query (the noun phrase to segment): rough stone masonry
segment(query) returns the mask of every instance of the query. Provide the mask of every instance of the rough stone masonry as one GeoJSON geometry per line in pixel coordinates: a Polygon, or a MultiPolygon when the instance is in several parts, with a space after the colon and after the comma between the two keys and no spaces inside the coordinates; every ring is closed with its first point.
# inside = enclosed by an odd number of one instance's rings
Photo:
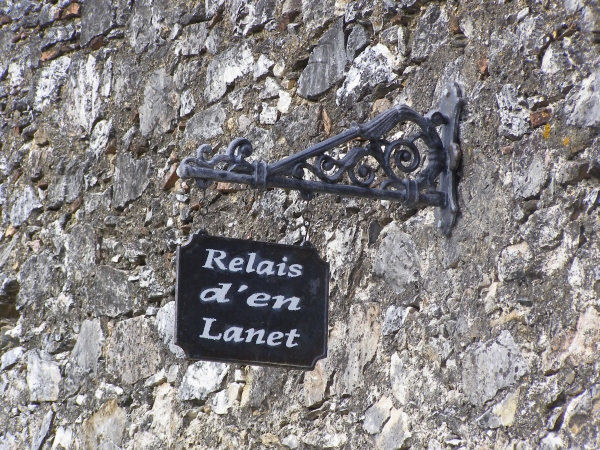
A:
{"type": "Polygon", "coordinates": [[[0,449],[414,449],[545,450],[600,448],[600,8],[595,0],[84,0],[3,0],[0,9],[0,449]],[[306,235],[331,266],[329,354],[312,372],[189,361],[173,343],[175,248],[204,226],[214,235],[295,244],[306,235]],[[463,158],[458,192],[461,212],[450,239],[437,232],[432,208],[413,210],[388,202],[319,196],[307,204],[297,193],[274,190],[261,192],[230,184],[218,184],[205,192],[176,177],[177,163],[205,142],[221,151],[237,136],[251,139],[256,157],[272,163],[403,102],[423,114],[436,107],[445,84],[457,81],[466,97],[459,130],[463,158]]]}

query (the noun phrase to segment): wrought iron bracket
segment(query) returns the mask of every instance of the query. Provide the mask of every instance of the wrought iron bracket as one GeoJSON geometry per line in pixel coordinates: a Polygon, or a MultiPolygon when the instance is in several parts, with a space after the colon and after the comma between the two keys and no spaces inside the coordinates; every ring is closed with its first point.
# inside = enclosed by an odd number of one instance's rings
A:
{"type": "Polygon", "coordinates": [[[196,179],[198,186],[205,189],[212,181],[248,184],[256,189],[277,188],[299,190],[307,200],[317,192],[329,193],[347,197],[359,197],[401,202],[409,207],[436,206],[436,221],[443,234],[449,235],[458,215],[457,186],[457,170],[460,164],[461,154],[458,138],[459,117],[463,103],[459,86],[453,82],[444,89],[439,108],[423,116],[406,105],[395,106],[362,125],[356,125],[345,131],[324,141],[272,164],[261,161],[247,161],[253,151],[251,143],[243,137],[233,140],[225,153],[206,159],[212,151],[211,145],[203,144],[197,150],[197,156],[184,158],[177,170],[179,177],[196,179]],[[390,142],[383,137],[403,122],[416,125],[416,133],[390,142]],[[426,147],[427,153],[422,157],[417,144],[426,147]],[[339,147],[353,141],[353,146],[339,147]],[[413,178],[407,176],[414,172],[413,178]]]}

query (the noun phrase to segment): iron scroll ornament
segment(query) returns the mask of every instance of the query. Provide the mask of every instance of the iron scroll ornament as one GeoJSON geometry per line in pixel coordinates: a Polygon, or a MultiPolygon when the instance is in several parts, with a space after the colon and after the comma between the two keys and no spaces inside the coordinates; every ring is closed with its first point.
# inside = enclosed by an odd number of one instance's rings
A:
{"type": "Polygon", "coordinates": [[[278,188],[299,190],[307,200],[316,192],[330,193],[346,197],[359,197],[401,202],[409,207],[426,206],[435,206],[437,225],[445,236],[450,234],[458,213],[457,190],[457,172],[460,162],[461,154],[458,139],[458,122],[463,103],[459,86],[453,82],[444,89],[439,108],[423,116],[406,105],[398,105],[382,113],[370,121],[353,127],[322,142],[272,164],[261,161],[247,161],[253,151],[251,142],[244,138],[237,138],[230,143],[226,152],[207,159],[212,150],[211,145],[203,144],[198,148],[196,157],[187,157],[181,163],[176,173],[183,179],[196,179],[198,186],[204,189],[214,181],[248,184],[257,189],[278,188]],[[408,137],[391,141],[385,140],[384,136],[397,125],[408,122],[416,125],[419,131],[408,137]],[[333,155],[328,152],[357,138],[367,142],[364,146],[354,147],[342,155],[333,155]],[[422,156],[416,143],[419,139],[427,148],[427,155],[422,156]],[[379,165],[375,168],[364,160],[370,156],[379,165]],[[402,177],[398,174],[409,174],[420,169],[414,178],[402,177]],[[306,179],[306,172],[310,172],[316,180],[306,179]],[[350,183],[341,184],[347,178],[350,183]]]}

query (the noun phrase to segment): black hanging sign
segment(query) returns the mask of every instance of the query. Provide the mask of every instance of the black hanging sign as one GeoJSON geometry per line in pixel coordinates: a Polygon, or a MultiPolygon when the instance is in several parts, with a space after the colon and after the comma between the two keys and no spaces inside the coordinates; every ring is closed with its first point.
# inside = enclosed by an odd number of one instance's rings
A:
{"type": "Polygon", "coordinates": [[[175,343],[182,348],[190,359],[233,362],[255,365],[272,365],[303,369],[313,369],[317,361],[327,355],[328,295],[329,266],[319,256],[315,248],[216,237],[197,233],[187,244],[178,248],[177,257],[176,312],[175,343]]]}

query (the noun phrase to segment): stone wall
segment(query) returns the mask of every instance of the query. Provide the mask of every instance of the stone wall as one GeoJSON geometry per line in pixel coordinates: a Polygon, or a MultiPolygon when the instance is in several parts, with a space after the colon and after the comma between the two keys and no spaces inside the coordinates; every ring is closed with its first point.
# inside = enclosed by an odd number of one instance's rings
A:
{"type": "Polygon", "coordinates": [[[595,0],[282,0],[5,0],[0,3],[0,449],[257,449],[262,448],[429,449],[600,449],[600,137],[600,10],[595,0]],[[312,372],[189,361],[173,343],[175,249],[203,226],[213,235],[294,244],[307,236],[331,266],[329,354],[312,372]],[[366,120],[396,104],[406,103],[423,114],[436,107],[444,86],[452,80],[461,86],[466,102],[459,131],[463,155],[459,189],[460,215],[451,237],[443,237],[436,228],[432,208],[416,210],[385,202],[319,195],[308,204],[295,193],[275,189],[261,192],[230,184],[218,184],[205,192],[176,177],[177,163],[205,142],[222,152],[234,137],[246,136],[254,143],[256,157],[272,162],[366,120]]]}

